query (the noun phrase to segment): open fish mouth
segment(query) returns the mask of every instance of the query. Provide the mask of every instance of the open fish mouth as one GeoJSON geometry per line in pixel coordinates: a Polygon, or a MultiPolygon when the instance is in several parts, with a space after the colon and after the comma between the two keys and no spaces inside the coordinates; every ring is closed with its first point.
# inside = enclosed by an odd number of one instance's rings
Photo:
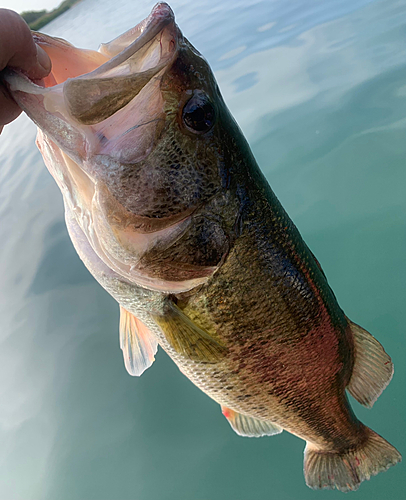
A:
{"type": "MultiPolygon", "coordinates": [[[[112,41],[101,45],[98,51],[78,49],[64,40],[55,38],[39,33],[33,34],[35,40],[50,56],[52,63],[52,72],[41,82],[32,82],[23,75],[10,71],[4,75],[14,98],[33,120],[58,143],[58,134],[52,134],[52,130],[48,130],[44,118],[50,119],[47,112],[56,114],[67,121],[72,121],[77,126],[90,126],[99,124],[112,116],[133,101],[153,79],[157,79],[173,61],[176,56],[180,32],[174,22],[174,15],[169,6],[161,3],[155,6],[149,16],[136,26],[112,41]],[[32,101],[37,95],[38,105],[43,105],[45,115],[41,118],[32,101]]],[[[95,152],[90,139],[86,149],[90,154],[95,152]]],[[[132,128],[140,125],[132,114],[132,128]]],[[[99,137],[103,141],[102,131],[95,129],[99,137]]],[[[129,131],[121,129],[121,135],[129,131]]],[[[136,108],[141,108],[138,101],[136,108]]],[[[151,115],[149,108],[149,120],[151,115]]]]}
{"type": "MultiPolygon", "coordinates": [[[[99,50],[100,56],[94,60],[94,64],[103,63],[90,72],[67,79],[66,70],[62,58],[62,67],[57,67],[44,82],[47,88],[53,77],[56,84],[62,84],[64,100],[71,117],[85,125],[94,125],[108,118],[125,106],[137,96],[143,88],[171,62],[176,54],[178,31],[174,23],[173,11],[165,4],[158,4],[147,18],[135,27],[111,42],[100,46],[99,50]]],[[[36,35],[37,43],[42,45],[43,35],[36,35]]],[[[70,71],[78,71],[74,65],[70,71]]],[[[45,37],[45,45],[44,49],[47,50],[45,37]]]]}
{"type": "Polygon", "coordinates": [[[37,142],[48,168],[63,193],[69,231],[73,240],[85,237],[95,255],[110,269],[126,280],[151,289],[171,292],[188,290],[205,281],[205,277],[168,281],[152,275],[140,263],[143,255],[157,244],[165,246],[183,235],[190,223],[191,209],[171,217],[153,218],[143,217],[126,207],[112,194],[111,187],[127,166],[135,172],[138,166],[151,152],[167,120],[161,86],[162,79],[176,59],[183,37],[175,23],[172,9],[166,3],[158,3],[149,16],[134,27],[109,43],[102,44],[97,51],[79,49],[64,40],[37,33],[33,34],[36,42],[48,53],[52,62],[52,72],[42,82],[33,82],[21,73],[9,71],[3,75],[15,100],[39,128],[37,142]]]}

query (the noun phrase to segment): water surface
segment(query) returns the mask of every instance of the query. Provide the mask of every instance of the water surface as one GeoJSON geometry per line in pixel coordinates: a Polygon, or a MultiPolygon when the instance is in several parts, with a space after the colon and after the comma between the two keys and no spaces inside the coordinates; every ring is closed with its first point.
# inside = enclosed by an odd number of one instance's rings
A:
{"type": "MultiPolygon", "coordinates": [[[[341,492],[313,492],[305,486],[302,472],[303,442],[287,433],[263,439],[245,439],[233,434],[218,405],[193,386],[160,349],[155,363],[139,380],[126,374],[118,341],[118,306],[88,273],[73,250],[64,225],[61,195],[34,145],[35,127],[23,116],[5,129],[0,139],[0,240],[1,244],[0,359],[0,500],[293,500],[345,498],[341,492]]],[[[395,377],[370,412],[352,400],[357,416],[405,453],[405,353],[406,145],[406,2],[394,1],[305,1],[281,0],[248,2],[188,1],[174,0],[172,4],[182,31],[209,61],[216,74],[225,99],[247,137],[268,180],[324,268],[341,305],[351,319],[363,325],[383,343],[395,362],[395,377]]],[[[134,25],[149,13],[152,2],[121,0],[85,0],[43,29],[50,34],[63,37],[80,46],[94,48],[134,25]]],[[[363,484],[358,492],[348,495],[356,500],[402,499],[406,488],[404,466],[400,465],[363,484]]]]}

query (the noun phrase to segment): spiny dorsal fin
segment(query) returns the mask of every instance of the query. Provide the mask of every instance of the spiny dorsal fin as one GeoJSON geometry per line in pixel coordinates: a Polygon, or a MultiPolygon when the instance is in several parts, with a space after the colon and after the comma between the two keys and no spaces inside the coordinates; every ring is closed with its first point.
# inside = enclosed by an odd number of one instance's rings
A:
{"type": "Polygon", "coordinates": [[[140,376],[145,370],[151,366],[155,359],[158,343],[153,333],[137,318],[120,306],[120,346],[123,352],[124,360],[126,368],[129,374],[133,376],[140,376]]]}
{"type": "Polygon", "coordinates": [[[209,363],[215,363],[220,361],[228,350],[212,337],[204,330],[198,326],[177,307],[172,301],[168,301],[168,307],[164,316],[155,316],[154,319],[160,327],[165,335],[167,340],[178,353],[191,360],[209,363]]]}
{"type": "Polygon", "coordinates": [[[226,407],[222,406],[222,413],[227,419],[233,429],[238,435],[246,437],[254,437],[271,436],[282,432],[283,428],[272,422],[260,420],[250,416],[244,415],[226,407]]]}
{"type": "Polygon", "coordinates": [[[355,358],[354,365],[350,381],[347,387],[349,392],[358,402],[367,407],[371,408],[377,399],[389,383],[393,375],[393,365],[391,359],[387,354],[381,344],[368,332],[348,319],[354,339],[355,353],[355,358]]]}

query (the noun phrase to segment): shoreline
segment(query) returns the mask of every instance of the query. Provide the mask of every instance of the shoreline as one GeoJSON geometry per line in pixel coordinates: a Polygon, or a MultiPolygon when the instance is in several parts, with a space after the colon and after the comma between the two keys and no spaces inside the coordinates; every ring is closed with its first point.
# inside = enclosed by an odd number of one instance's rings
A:
{"type": "Polygon", "coordinates": [[[78,3],[82,0],[64,0],[59,6],[54,9],[50,11],[43,10],[39,11],[25,11],[20,14],[27,23],[31,30],[36,31],[40,29],[47,24],[68,10],[74,5],[78,3]]]}

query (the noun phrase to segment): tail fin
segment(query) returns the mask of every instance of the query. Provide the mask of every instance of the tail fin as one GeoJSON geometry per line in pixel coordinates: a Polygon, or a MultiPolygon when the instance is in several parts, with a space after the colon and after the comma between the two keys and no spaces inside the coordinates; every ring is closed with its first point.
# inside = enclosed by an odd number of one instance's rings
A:
{"type": "Polygon", "coordinates": [[[369,435],[368,439],[360,446],[340,453],[328,452],[314,448],[309,442],[306,446],[304,456],[304,472],[306,483],[311,489],[337,489],[344,492],[353,490],[357,490],[361,482],[387,469],[391,466],[401,461],[401,455],[395,448],[379,435],[367,427],[366,429],[369,435]]]}

